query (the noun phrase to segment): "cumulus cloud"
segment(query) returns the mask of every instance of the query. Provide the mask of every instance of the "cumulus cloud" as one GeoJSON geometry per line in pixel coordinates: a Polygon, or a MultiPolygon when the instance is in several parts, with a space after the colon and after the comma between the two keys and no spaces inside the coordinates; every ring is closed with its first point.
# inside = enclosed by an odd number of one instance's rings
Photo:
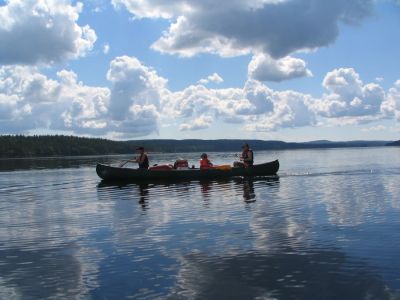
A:
{"type": "Polygon", "coordinates": [[[323,95],[321,100],[316,102],[315,108],[323,115],[327,117],[363,116],[370,115],[377,115],[380,111],[381,105],[385,98],[385,93],[382,87],[375,83],[364,84],[361,80],[359,75],[353,68],[340,68],[327,73],[323,81],[323,86],[329,92],[323,95]]]}
{"type": "Polygon", "coordinates": [[[73,71],[63,70],[57,73],[57,79],[51,79],[40,73],[36,67],[20,66],[4,66],[0,68],[0,121],[2,133],[21,132],[39,128],[68,131],[81,134],[111,134],[118,135],[124,138],[147,135],[158,130],[163,94],[168,92],[165,87],[166,81],[150,68],[145,66],[133,57],[121,56],[111,61],[107,77],[112,84],[111,90],[107,88],[87,86],[77,80],[77,76],[73,71]]]}
{"type": "Polygon", "coordinates": [[[188,87],[182,91],[169,94],[170,103],[175,115],[178,117],[191,118],[191,121],[181,125],[180,130],[188,130],[208,128],[211,124],[211,116],[227,123],[247,123],[246,128],[253,131],[269,131],[284,127],[297,127],[315,125],[317,116],[312,107],[313,103],[311,96],[289,91],[280,92],[274,91],[258,81],[254,80],[248,80],[242,89],[237,88],[219,89],[209,89],[201,85],[188,87]],[[210,117],[205,120],[204,116],[210,117]]]}
{"type": "Polygon", "coordinates": [[[279,82],[284,80],[296,78],[301,77],[308,77],[312,76],[312,72],[306,68],[306,64],[303,60],[289,56],[284,57],[280,59],[274,59],[267,54],[258,54],[254,55],[251,61],[248,66],[248,76],[253,79],[261,81],[272,81],[279,82]]]}
{"type": "Polygon", "coordinates": [[[214,53],[224,56],[240,55],[246,53],[267,53],[274,58],[281,58],[299,50],[314,49],[328,45],[334,42],[339,32],[339,23],[353,24],[358,22],[370,14],[373,1],[349,0],[327,1],[312,0],[280,1],[257,0],[243,1],[214,1],[204,0],[200,1],[184,0],[165,1],[151,0],[113,0],[113,4],[119,7],[123,6],[137,18],[162,18],[171,20],[171,24],[168,30],[153,44],[153,48],[161,52],[175,54],[183,56],[192,56],[200,52],[214,53]]]}
{"type": "Polygon", "coordinates": [[[74,6],[67,0],[58,1],[58,0],[37,1],[31,0],[22,1],[16,0],[10,0],[5,3],[7,4],[0,7],[0,19],[2,20],[0,24],[0,65],[23,64],[27,65],[44,64],[50,64],[83,56],[91,50],[97,38],[95,31],[87,25],[83,26],[78,26],[77,21],[82,10],[82,4],[78,3],[74,6]]]}
{"type": "Polygon", "coordinates": [[[195,119],[189,123],[184,123],[180,125],[180,130],[183,131],[190,131],[204,129],[209,128],[212,122],[212,117],[203,115],[195,119]]]}
{"type": "Polygon", "coordinates": [[[60,93],[60,88],[58,83],[37,72],[36,68],[32,68],[17,66],[18,67],[5,66],[0,69],[0,99],[1,131],[22,131],[31,128],[36,125],[42,126],[44,124],[39,124],[47,121],[39,118],[49,108],[54,99],[57,99],[60,93]],[[34,114],[38,116],[38,120],[33,119],[34,114]]]}
{"type": "Polygon", "coordinates": [[[197,82],[204,85],[210,83],[208,82],[212,82],[218,84],[223,82],[224,81],[222,77],[218,74],[216,73],[212,73],[214,74],[210,75],[206,78],[201,79],[197,82]]]}
{"type": "Polygon", "coordinates": [[[364,83],[356,71],[349,68],[336,69],[328,72],[323,81],[325,93],[317,97],[293,91],[277,91],[270,88],[260,81],[249,78],[242,88],[209,88],[201,84],[196,84],[174,92],[166,88],[167,80],[158,75],[156,71],[142,63],[136,57],[120,56],[111,61],[107,76],[112,88],[83,85],[72,70],[61,70],[53,80],[42,74],[36,67],[22,66],[0,66],[0,133],[26,132],[33,129],[48,129],[58,131],[67,131],[80,134],[105,135],[122,138],[144,136],[157,132],[162,123],[177,124],[176,129],[183,131],[201,130],[212,127],[214,122],[243,123],[241,126],[251,131],[273,131],[282,128],[295,128],[304,126],[358,124],[364,124],[384,118],[396,118],[400,122],[400,79],[386,92],[376,83],[364,83]]]}
{"type": "Polygon", "coordinates": [[[359,75],[353,68],[342,68],[329,71],[322,82],[326,92],[319,97],[309,95],[293,91],[274,91],[258,80],[248,79],[243,88],[210,89],[202,85],[193,85],[181,91],[168,94],[169,114],[178,118],[191,118],[190,122],[184,122],[183,129],[190,130],[189,124],[205,115],[215,118],[228,123],[245,123],[248,130],[257,131],[273,131],[282,128],[293,128],[305,126],[320,126],[365,124],[394,116],[400,118],[400,81],[396,82],[394,86],[386,93],[378,83],[363,83],[359,75]]]}
{"type": "Polygon", "coordinates": [[[157,131],[159,114],[163,97],[168,91],[165,87],[167,80],[157,75],[156,71],[144,65],[136,57],[122,56],[116,58],[111,62],[109,70],[107,74],[107,79],[113,83],[111,91],[109,110],[110,116],[113,122],[116,131],[122,131],[128,135],[135,136],[146,135],[157,131]]]}
{"type": "Polygon", "coordinates": [[[282,92],[274,92],[275,104],[275,109],[270,113],[256,117],[256,121],[247,125],[247,129],[255,131],[271,131],[276,130],[279,128],[293,128],[314,125],[316,124],[317,116],[312,107],[312,100],[311,96],[291,91],[286,91],[282,92]]]}
{"type": "Polygon", "coordinates": [[[76,133],[99,134],[114,133],[124,137],[144,136],[157,131],[160,114],[162,93],[164,92],[166,80],[158,76],[155,71],[143,65],[135,58],[124,56],[115,59],[111,62],[107,77],[112,84],[111,90],[107,88],[86,86],[81,82],[77,82],[77,75],[71,71],[63,70],[57,73],[57,80],[52,80],[41,74],[35,67],[7,66],[0,68],[0,120],[2,133],[21,132],[39,128],[44,128],[55,130],[71,131],[76,133]]]}
{"type": "Polygon", "coordinates": [[[108,88],[86,86],[81,82],[77,82],[77,75],[71,71],[63,70],[57,73],[59,80],[60,94],[57,100],[58,110],[54,111],[49,129],[60,130],[69,130],[77,133],[100,134],[105,134],[108,130],[109,123],[108,118],[108,111],[110,92],[108,88]]]}
{"type": "Polygon", "coordinates": [[[205,114],[209,115],[213,115],[227,122],[234,123],[244,122],[246,116],[255,115],[271,112],[273,108],[272,90],[261,83],[253,80],[248,80],[243,88],[210,89],[202,85],[193,85],[181,91],[168,94],[168,112],[165,114],[187,118],[192,117],[197,118],[205,114]]]}
{"type": "Polygon", "coordinates": [[[249,102],[251,104],[251,108],[248,110],[238,111],[239,114],[253,114],[258,115],[260,114],[272,112],[274,108],[274,103],[276,99],[274,99],[274,95],[273,91],[263,84],[257,81],[253,80],[248,80],[244,87],[244,96],[249,102]]]}
{"type": "Polygon", "coordinates": [[[109,92],[107,88],[85,86],[77,81],[76,73],[65,70],[58,72],[58,81],[47,78],[34,67],[12,66],[0,67],[0,112],[1,130],[3,134],[15,131],[21,132],[38,128],[44,128],[58,130],[69,130],[78,133],[103,133],[107,123],[105,122],[109,92]]]}
{"type": "Polygon", "coordinates": [[[390,88],[387,94],[387,96],[384,102],[382,103],[381,110],[384,115],[389,117],[394,116],[400,123],[400,80],[397,80],[392,88],[390,88]]]}

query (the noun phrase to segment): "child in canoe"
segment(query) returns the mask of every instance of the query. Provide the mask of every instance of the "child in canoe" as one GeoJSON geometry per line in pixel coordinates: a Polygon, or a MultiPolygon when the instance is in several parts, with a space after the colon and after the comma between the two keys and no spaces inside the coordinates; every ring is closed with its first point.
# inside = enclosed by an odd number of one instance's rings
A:
{"type": "Polygon", "coordinates": [[[204,170],[208,169],[213,168],[213,164],[211,162],[208,158],[207,154],[205,153],[204,152],[201,156],[200,165],[200,169],[203,170],[204,170]]]}
{"type": "Polygon", "coordinates": [[[216,169],[221,170],[230,170],[231,168],[231,166],[227,165],[213,165],[209,159],[206,153],[204,153],[201,155],[200,166],[200,170],[216,169]]]}

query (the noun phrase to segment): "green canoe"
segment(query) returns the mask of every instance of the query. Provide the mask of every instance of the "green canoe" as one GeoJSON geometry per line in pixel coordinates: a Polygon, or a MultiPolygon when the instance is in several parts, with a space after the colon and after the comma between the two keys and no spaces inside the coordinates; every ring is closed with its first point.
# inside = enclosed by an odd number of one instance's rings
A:
{"type": "Polygon", "coordinates": [[[141,181],[164,180],[196,180],[213,179],[235,177],[248,177],[269,176],[276,175],[279,169],[279,160],[260,164],[247,168],[242,168],[234,167],[229,170],[222,170],[214,169],[204,170],[196,169],[174,170],[176,169],[168,170],[150,170],[116,167],[101,164],[97,164],[96,171],[99,177],[106,181],[125,181],[136,182],[141,181]]]}

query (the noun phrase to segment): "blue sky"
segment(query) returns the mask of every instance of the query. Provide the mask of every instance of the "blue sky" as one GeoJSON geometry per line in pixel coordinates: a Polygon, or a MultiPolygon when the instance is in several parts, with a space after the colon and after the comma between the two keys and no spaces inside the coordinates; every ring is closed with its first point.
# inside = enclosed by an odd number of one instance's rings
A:
{"type": "Polygon", "coordinates": [[[289,141],[374,139],[397,140],[400,135],[400,65],[398,57],[400,52],[400,4],[393,0],[340,0],[336,1],[314,0],[254,0],[246,1],[176,0],[170,1],[148,0],[32,1],[0,1],[0,115],[0,134],[60,133],[121,139],[152,138],[243,138],[276,139],[289,141]]]}

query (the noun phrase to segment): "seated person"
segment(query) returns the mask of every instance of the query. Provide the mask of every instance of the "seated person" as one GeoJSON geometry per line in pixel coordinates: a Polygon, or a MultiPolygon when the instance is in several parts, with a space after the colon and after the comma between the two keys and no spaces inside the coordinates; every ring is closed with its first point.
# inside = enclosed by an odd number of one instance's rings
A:
{"type": "Polygon", "coordinates": [[[254,163],[254,156],[253,151],[252,151],[247,143],[245,143],[242,147],[243,150],[241,155],[240,158],[241,161],[239,162],[234,162],[234,167],[240,167],[245,168],[252,167],[254,163]]]}
{"type": "Polygon", "coordinates": [[[139,169],[148,169],[149,167],[149,159],[147,153],[145,153],[144,147],[139,147],[135,150],[139,151],[139,157],[136,158],[136,162],[138,163],[139,169]]]}
{"type": "Polygon", "coordinates": [[[209,169],[213,167],[213,165],[208,158],[207,154],[205,153],[204,152],[201,156],[200,165],[200,169],[203,170],[209,169]]]}
{"type": "Polygon", "coordinates": [[[129,162],[138,163],[139,169],[146,170],[149,168],[149,159],[147,153],[145,153],[144,147],[139,147],[135,150],[137,150],[139,154],[139,157],[136,157],[121,164],[120,165],[121,168],[129,162]]]}

